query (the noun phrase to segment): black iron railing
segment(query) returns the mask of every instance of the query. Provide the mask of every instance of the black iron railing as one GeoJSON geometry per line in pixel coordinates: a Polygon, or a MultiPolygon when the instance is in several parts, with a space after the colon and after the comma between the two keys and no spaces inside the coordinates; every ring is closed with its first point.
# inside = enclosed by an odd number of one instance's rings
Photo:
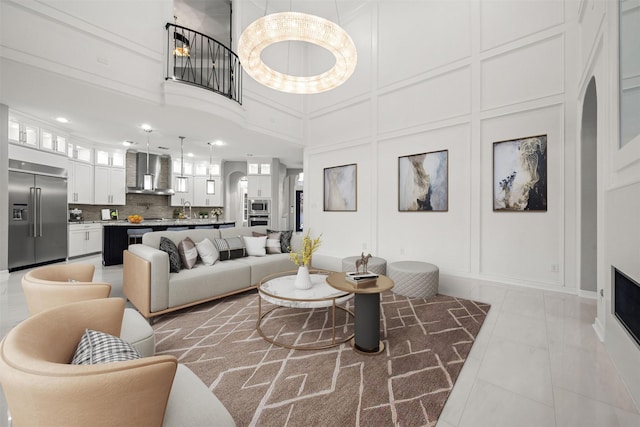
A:
{"type": "Polygon", "coordinates": [[[167,22],[167,69],[166,78],[208,89],[238,102],[242,105],[242,71],[240,61],[235,53],[217,41],[199,32],[167,22]]]}

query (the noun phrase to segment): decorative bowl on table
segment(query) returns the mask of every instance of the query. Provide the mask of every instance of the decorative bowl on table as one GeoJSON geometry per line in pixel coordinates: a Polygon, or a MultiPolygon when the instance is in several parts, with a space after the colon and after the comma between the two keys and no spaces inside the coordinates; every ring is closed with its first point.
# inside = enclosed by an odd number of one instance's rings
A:
{"type": "Polygon", "coordinates": [[[127,218],[130,223],[138,224],[139,223],[144,219],[142,216],[135,214],[137,215],[129,215],[127,218]]]}

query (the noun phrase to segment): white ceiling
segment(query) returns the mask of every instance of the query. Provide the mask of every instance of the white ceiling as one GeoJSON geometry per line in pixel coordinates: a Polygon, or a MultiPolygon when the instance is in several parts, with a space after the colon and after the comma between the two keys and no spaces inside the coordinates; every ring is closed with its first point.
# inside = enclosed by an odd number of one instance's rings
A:
{"type": "MultiPolygon", "coordinates": [[[[203,110],[166,106],[159,88],[157,103],[64,76],[51,71],[30,66],[4,58],[0,58],[0,103],[7,105],[13,110],[52,124],[68,133],[75,141],[84,139],[101,144],[121,147],[124,140],[136,141],[139,149],[146,149],[146,134],[139,126],[146,122],[155,130],[150,135],[151,152],[166,153],[158,150],[158,146],[170,147],[169,153],[175,157],[179,156],[180,146],[179,136],[185,136],[184,153],[193,152],[196,158],[209,159],[209,141],[222,140],[226,145],[214,149],[214,157],[234,161],[245,161],[248,156],[280,158],[281,162],[290,168],[302,168],[302,142],[294,142],[248,130],[237,124],[203,110]],[[70,119],[69,124],[60,124],[54,121],[59,115],[70,119]]],[[[209,25],[216,20],[223,21],[227,32],[229,24],[228,14],[221,11],[220,2],[229,4],[227,0],[178,0],[176,6],[188,4],[191,10],[211,13],[211,19],[201,20],[209,25]]],[[[235,105],[235,101],[221,100],[235,105]]],[[[219,96],[211,92],[211,96],[219,96]]]]}

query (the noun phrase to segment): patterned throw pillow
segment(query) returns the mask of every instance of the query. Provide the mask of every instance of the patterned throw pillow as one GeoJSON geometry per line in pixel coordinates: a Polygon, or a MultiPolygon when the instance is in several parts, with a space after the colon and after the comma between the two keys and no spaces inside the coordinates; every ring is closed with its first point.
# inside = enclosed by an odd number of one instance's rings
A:
{"type": "Polygon", "coordinates": [[[267,233],[275,233],[280,232],[281,234],[280,240],[281,246],[281,252],[283,253],[287,253],[291,252],[290,248],[291,244],[291,240],[293,232],[293,230],[282,231],[272,230],[266,229],[267,233]]]}
{"type": "Polygon", "coordinates": [[[86,329],[73,357],[71,364],[78,365],[86,365],[115,362],[139,359],[143,356],[130,344],[119,338],[103,332],[86,329]]]}
{"type": "Polygon", "coordinates": [[[161,237],[159,249],[165,252],[169,255],[169,260],[170,272],[178,273],[181,268],[181,262],[180,255],[178,249],[173,241],[165,237],[161,237]]]}
{"type": "Polygon", "coordinates": [[[281,238],[282,232],[272,232],[268,234],[266,244],[266,250],[267,254],[273,254],[282,253],[281,244],[281,238]]]}
{"type": "Polygon", "coordinates": [[[197,261],[198,253],[195,243],[188,237],[179,243],[178,248],[179,253],[181,258],[182,264],[185,268],[190,269],[195,265],[197,261]]]}
{"type": "Polygon", "coordinates": [[[266,256],[266,246],[267,236],[253,237],[246,236],[242,236],[246,249],[248,256],[266,256]]]}
{"type": "Polygon", "coordinates": [[[221,261],[243,257],[247,256],[246,249],[244,245],[244,240],[240,237],[235,237],[233,238],[215,238],[214,243],[216,247],[219,252],[219,258],[221,261]]]}
{"type": "Polygon", "coordinates": [[[202,260],[205,265],[213,265],[219,258],[219,254],[216,248],[212,242],[208,238],[204,238],[201,242],[196,243],[196,247],[198,254],[202,260]]]}

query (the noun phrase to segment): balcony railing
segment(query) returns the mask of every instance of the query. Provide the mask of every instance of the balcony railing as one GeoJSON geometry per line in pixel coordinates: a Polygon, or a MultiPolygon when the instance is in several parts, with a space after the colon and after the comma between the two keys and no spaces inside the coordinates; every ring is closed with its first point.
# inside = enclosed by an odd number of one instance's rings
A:
{"type": "Polygon", "coordinates": [[[242,71],[240,62],[236,54],[217,41],[199,32],[167,22],[167,67],[166,80],[170,79],[193,85],[210,90],[242,104],[242,71]]]}

